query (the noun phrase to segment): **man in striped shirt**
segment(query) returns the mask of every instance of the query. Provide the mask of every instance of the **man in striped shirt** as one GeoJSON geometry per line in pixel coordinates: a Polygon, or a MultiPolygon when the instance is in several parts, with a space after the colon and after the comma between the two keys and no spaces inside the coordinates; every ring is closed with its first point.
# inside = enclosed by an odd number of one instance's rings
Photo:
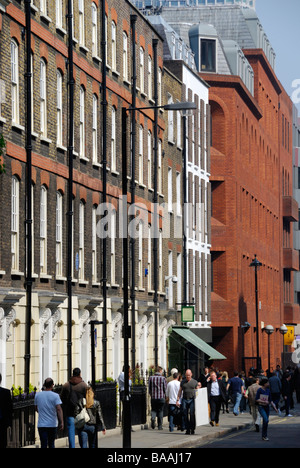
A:
{"type": "Polygon", "coordinates": [[[165,396],[167,387],[167,383],[166,378],[162,375],[163,371],[162,367],[158,367],[155,374],[149,378],[149,394],[151,398],[151,426],[153,430],[155,427],[155,421],[157,416],[158,424],[158,430],[162,430],[163,418],[163,412],[165,401],[165,396]]]}

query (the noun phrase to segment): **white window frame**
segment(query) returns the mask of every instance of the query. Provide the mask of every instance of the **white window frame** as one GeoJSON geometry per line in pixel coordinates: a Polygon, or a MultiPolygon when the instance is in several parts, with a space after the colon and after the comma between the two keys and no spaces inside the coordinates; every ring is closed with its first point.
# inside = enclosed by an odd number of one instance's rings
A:
{"type": "MultiPolygon", "coordinates": [[[[174,111],[168,111],[168,140],[170,143],[174,143],[174,111]]],[[[172,104],[173,103],[173,99],[171,95],[169,93],[168,98],[168,104],[172,104]]]]}
{"type": "Polygon", "coordinates": [[[139,223],[138,238],[138,287],[140,290],[143,289],[143,223],[141,222],[139,223]]]}
{"type": "Polygon", "coordinates": [[[158,73],[158,105],[161,106],[162,104],[162,72],[161,68],[159,68],[158,73]]]}
{"type": "Polygon", "coordinates": [[[78,248],[79,246],[79,257],[78,276],[78,280],[84,281],[85,277],[85,223],[85,203],[81,200],[80,199],[79,208],[79,243],[78,248]]]}
{"type": "Polygon", "coordinates": [[[46,87],[47,71],[47,66],[45,60],[42,58],[40,61],[40,132],[42,136],[46,138],[47,136],[47,91],[46,87]]]}
{"type": "Polygon", "coordinates": [[[150,130],[148,132],[148,172],[148,188],[152,188],[152,134],[150,130]]]}
{"type": "Polygon", "coordinates": [[[92,56],[94,57],[98,57],[98,10],[97,6],[94,1],[91,6],[92,12],[92,56]]]}
{"type": "Polygon", "coordinates": [[[115,22],[116,21],[112,21],[111,26],[111,67],[113,71],[116,71],[117,65],[117,26],[115,22]]]}
{"type": "Polygon", "coordinates": [[[40,191],[40,274],[47,274],[47,196],[48,194],[46,186],[42,184],[40,191]]]}
{"type": "Polygon", "coordinates": [[[149,225],[148,228],[148,292],[151,291],[152,287],[152,246],[151,225],[149,225]]]}
{"type": "Polygon", "coordinates": [[[63,269],[63,231],[62,218],[63,200],[63,196],[61,192],[57,190],[56,195],[56,277],[62,277],[63,269]]]}
{"type": "Polygon", "coordinates": [[[139,154],[138,163],[139,177],[138,179],[140,184],[143,184],[143,174],[144,166],[143,168],[144,150],[144,139],[143,135],[144,129],[142,125],[140,125],[139,128],[139,154]]]}
{"type": "Polygon", "coordinates": [[[42,15],[46,16],[47,14],[47,0],[40,0],[40,11],[42,15]]]}
{"type": "Polygon", "coordinates": [[[95,283],[97,282],[97,234],[96,229],[97,221],[96,217],[97,211],[97,206],[93,204],[92,211],[92,282],[95,283]]]}
{"type": "Polygon", "coordinates": [[[85,46],[85,23],[84,4],[84,0],[78,0],[79,20],[79,45],[84,46],[85,46]]]}
{"type": "Polygon", "coordinates": [[[145,71],[144,66],[145,56],[145,52],[143,48],[144,47],[140,47],[140,86],[140,92],[144,94],[145,92],[145,71]]]}
{"type": "Polygon", "coordinates": [[[93,105],[92,114],[92,159],[93,163],[97,163],[98,161],[98,98],[96,94],[93,94],[93,102],[92,107],[93,105]]]}
{"type": "Polygon", "coordinates": [[[162,142],[160,139],[158,142],[158,193],[161,194],[162,194],[162,142]]]}
{"type": "Polygon", "coordinates": [[[112,171],[116,171],[116,112],[117,112],[115,107],[113,105],[111,110],[112,114],[111,119],[111,169],[112,171]]]}
{"type": "Polygon", "coordinates": [[[12,107],[12,122],[18,124],[19,124],[19,46],[16,40],[12,38],[11,43],[11,85],[12,107]]]}
{"type": "Polygon", "coordinates": [[[182,255],[179,251],[179,253],[177,253],[177,303],[181,303],[182,297],[182,255]]]}
{"type": "Polygon", "coordinates": [[[173,172],[172,167],[168,167],[168,212],[172,213],[173,211],[173,172]]]}
{"type": "Polygon", "coordinates": [[[177,171],[176,174],[176,211],[178,216],[181,216],[182,214],[182,206],[181,201],[182,195],[181,197],[182,192],[181,173],[177,171]]]}
{"type": "Polygon", "coordinates": [[[85,88],[81,84],[80,89],[80,118],[80,141],[79,154],[80,158],[85,159],[85,88]]]}
{"type": "Polygon", "coordinates": [[[153,95],[152,76],[152,59],[150,55],[148,57],[148,69],[147,73],[148,83],[148,99],[151,100],[153,99],[153,95]]]}
{"type": "Polygon", "coordinates": [[[12,259],[11,268],[12,272],[19,272],[19,252],[20,230],[19,232],[20,224],[20,215],[19,211],[20,201],[20,182],[17,176],[14,175],[12,178],[11,193],[11,253],[12,259]]]}
{"type": "Polygon", "coordinates": [[[58,28],[62,28],[63,26],[63,10],[62,12],[63,2],[60,0],[56,0],[56,25],[58,28]]]}
{"type": "Polygon", "coordinates": [[[126,32],[127,31],[123,31],[123,77],[124,81],[128,81],[128,40],[128,36],[126,32]]]}
{"type": "Polygon", "coordinates": [[[173,251],[171,250],[169,250],[168,255],[168,276],[171,277],[168,281],[169,286],[168,297],[168,304],[170,308],[173,307],[173,283],[172,279],[173,275],[173,251]]]}
{"type": "Polygon", "coordinates": [[[57,91],[56,95],[57,99],[57,145],[62,146],[63,142],[63,120],[62,122],[63,116],[62,96],[62,92],[63,86],[62,87],[63,80],[63,76],[60,70],[57,70],[57,91]]]}
{"type": "Polygon", "coordinates": [[[116,211],[112,209],[111,216],[111,285],[115,285],[116,283],[116,234],[117,230],[116,221],[116,211]]]}

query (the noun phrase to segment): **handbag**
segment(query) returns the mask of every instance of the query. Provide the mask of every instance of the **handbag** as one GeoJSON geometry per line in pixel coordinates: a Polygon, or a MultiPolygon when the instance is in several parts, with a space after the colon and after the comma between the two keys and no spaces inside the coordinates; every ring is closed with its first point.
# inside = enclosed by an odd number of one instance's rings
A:
{"type": "Polygon", "coordinates": [[[79,412],[76,416],[74,420],[75,424],[75,428],[80,429],[87,423],[90,421],[90,418],[86,408],[86,401],[84,397],[83,399],[78,402],[78,406],[80,410],[79,412]]]}

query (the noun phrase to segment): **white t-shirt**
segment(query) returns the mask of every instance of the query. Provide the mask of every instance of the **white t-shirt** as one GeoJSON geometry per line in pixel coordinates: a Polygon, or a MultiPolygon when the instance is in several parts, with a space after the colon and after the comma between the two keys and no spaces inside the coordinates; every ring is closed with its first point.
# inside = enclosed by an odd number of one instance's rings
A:
{"type": "Polygon", "coordinates": [[[57,410],[56,406],[62,404],[60,397],[58,394],[52,391],[43,391],[35,394],[35,404],[38,410],[38,427],[48,427],[53,428],[58,426],[57,410]]]}
{"type": "Polygon", "coordinates": [[[177,380],[173,380],[168,383],[166,393],[166,397],[170,398],[169,399],[169,404],[176,404],[177,400],[178,393],[180,388],[180,382],[177,380]]]}

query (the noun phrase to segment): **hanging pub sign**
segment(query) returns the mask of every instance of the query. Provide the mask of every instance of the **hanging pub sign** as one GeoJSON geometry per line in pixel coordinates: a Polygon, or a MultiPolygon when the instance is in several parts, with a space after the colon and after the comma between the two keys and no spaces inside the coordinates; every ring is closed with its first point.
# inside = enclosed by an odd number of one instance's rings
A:
{"type": "Polygon", "coordinates": [[[181,311],[181,321],[184,322],[194,322],[194,306],[182,306],[181,311]]]}

